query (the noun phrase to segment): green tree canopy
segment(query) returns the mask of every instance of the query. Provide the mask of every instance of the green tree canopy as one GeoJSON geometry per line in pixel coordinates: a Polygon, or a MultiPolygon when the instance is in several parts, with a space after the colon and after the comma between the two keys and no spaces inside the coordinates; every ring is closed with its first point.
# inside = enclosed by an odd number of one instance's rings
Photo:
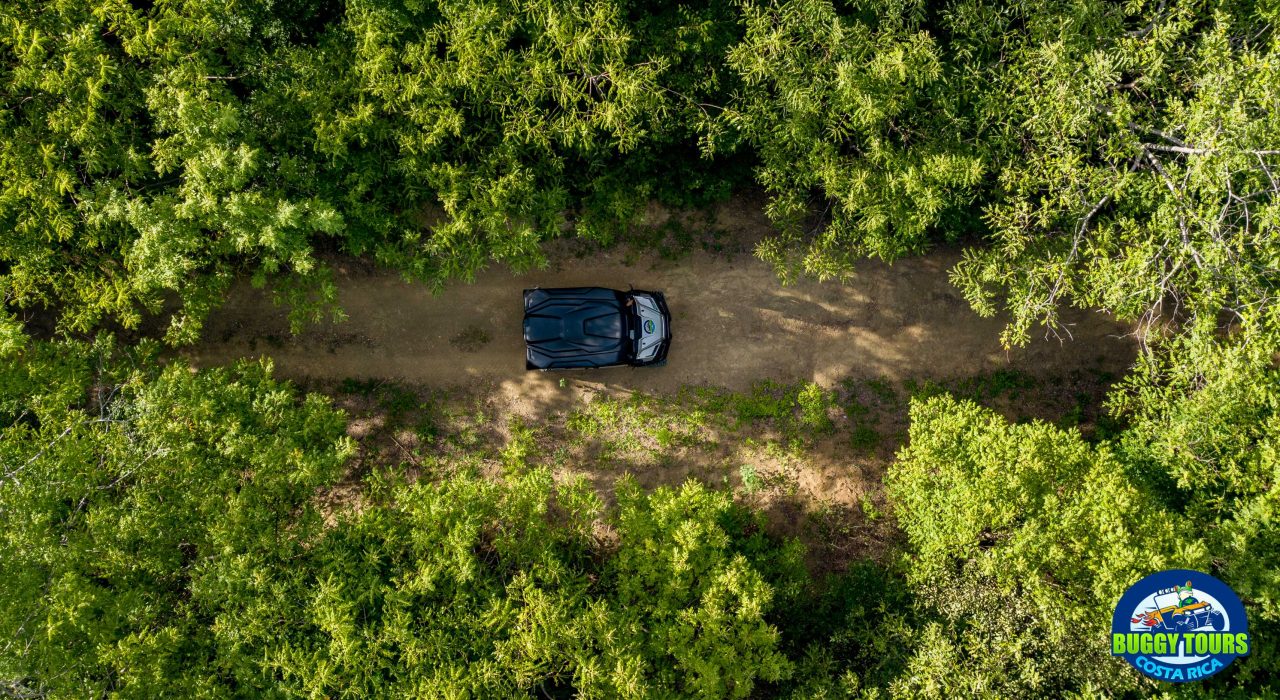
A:
{"type": "Polygon", "coordinates": [[[1275,304],[1280,246],[1276,169],[1280,161],[1280,81],[1280,35],[1274,30],[1280,17],[1274,3],[1166,3],[1134,5],[1132,15],[1106,3],[1028,5],[1019,13],[998,13],[979,2],[968,8],[956,30],[976,35],[1000,31],[985,51],[999,50],[1005,59],[971,86],[999,180],[985,213],[991,232],[990,244],[969,249],[953,276],[977,310],[991,314],[1002,305],[1013,319],[1004,339],[1023,343],[1036,322],[1055,324],[1060,303],[1103,309],[1150,326],[1172,322],[1195,332],[1214,332],[1225,312],[1233,322],[1275,304]]]}
{"type": "Polygon", "coordinates": [[[549,472],[512,461],[508,478],[494,482],[471,474],[409,484],[386,473],[372,475],[363,507],[326,513],[317,506],[317,494],[336,485],[354,451],[341,415],[327,401],[271,379],[269,365],[253,364],[197,372],[179,363],[158,369],[146,353],[120,352],[103,340],[92,346],[36,343],[0,373],[0,465],[0,634],[0,680],[50,696],[348,696],[514,697],[536,692],[571,692],[586,697],[748,697],[759,683],[783,681],[793,672],[770,620],[776,581],[790,589],[803,580],[795,545],[778,547],[760,533],[759,517],[733,504],[731,495],[694,483],[645,493],[631,481],[619,486],[617,507],[607,512],[582,480],[557,484],[549,472]]]}
{"type": "Polygon", "coordinates": [[[1136,685],[1137,673],[1108,658],[1106,639],[1112,606],[1128,586],[1146,573],[1174,566],[1199,569],[1209,558],[1196,539],[1183,540],[1171,516],[1159,501],[1127,481],[1122,465],[1107,447],[1091,447],[1070,433],[1042,424],[1010,426],[991,411],[946,396],[912,403],[910,445],[901,452],[887,480],[914,558],[907,577],[924,601],[937,610],[943,622],[931,624],[903,682],[936,693],[1054,694],[1065,688],[1107,687],[1113,691],[1136,685]]]}
{"type": "Polygon", "coordinates": [[[54,315],[61,331],[89,332],[118,323],[134,329],[149,315],[167,317],[169,342],[194,342],[202,320],[237,274],[248,274],[291,306],[295,325],[331,312],[335,294],[324,259],[327,252],[366,254],[434,285],[469,276],[495,260],[518,269],[544,264],[540,243],[567,232],[607,243],[635,219],[652,196],[687,203],[725,192],[733,173],[701,162],[695,145],[714,96],[725,91],[721,53],[734,36],[735,22],[725,8],[691,9],[676,3],[636,6],[624,2],[497,1],[301,3],[294,2],[56,3],[23,0],[0,9],[0,226],[7,232],[0,240],[0,349],[21,341],[19,319],[32,311],[54,315]]]}
{"type": "Polygon", "coordinates": [[[1239,692],[1272,684],[1276,645],[1265,639],[1276,624],[1276,501],[1272,487],[1276,471],[1276,385],[1239,384],[1241,356],[1225,358],[1215,370],[1216,385],[1175,399],[1170,411],[1146,414],[1115,443],[1087,444],[1076,434],[1043,424],[1011,425],[990,410],[946,396],[912,402],[910,440],[887,475],[888,485],[910,547],[905,573],[919,609],[910,658],[892,688],[931,696],[1042,695],[1104,691],[1108,696],[1153,685],[1108,655],[1106,636],[1113,607],[1127,587],[1146,574],[1172,567],[1212,571],[1244,598],[1257,647],[1215,688],[1239,692]]]}
{"type": "Polygon", "coordinates": [[[845,275],[854,261],[871,255],[888,260],[921,251],[947,213],[969,205],[986,166],[979,151],[965,142],[975,129],[965,111],[966,96],[947,80],[944,47],[923,27],[924,3],[908,1],[869,2],[845,14],[830,0],[794,0],[743,4],[746,37],[729,51],[728,63],[744,83],[724,113],[723,122],[759,151],[758,179],[773,196],[768,212],[781,228],[781,235],[762,243],[758,254],[784,271],[793,268],[823,279],[845,275]],[[816,208],[824,211],[819,224],[806,232],[808,218],[816,208]]]}
{"type": "Polygon", "coordinates": [[[35,686],[66,696],[96,695],[113,690],[135,697],[216,693],[232,684],[262,685],[243,670],[255,664],[234,645],[219,645],[217,611],[251,593],[264,570],[279,569],[303,553],[321,524],[311,501],[316,487],[333,481],[351,450],[340,415],[317,396],[298,403],[292,390],[269,379],[269,367],[251,364],[199,373],[175,365],[151,377],[113,356],[108,344],[91,347],[43,346],[20,365],[4,367],[5,390],[26,388],[25,399],[6,398],[0,448],[0,577],[3,581],[0,626],[6,645],[0,656],[0,677],[32,679],[35,686]]]}

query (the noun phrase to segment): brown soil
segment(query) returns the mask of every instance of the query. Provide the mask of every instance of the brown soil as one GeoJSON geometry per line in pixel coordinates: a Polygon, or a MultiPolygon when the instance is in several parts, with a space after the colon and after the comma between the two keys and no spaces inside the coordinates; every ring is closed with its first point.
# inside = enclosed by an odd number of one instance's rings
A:
{"type": "MultiPolygon", "coordinates": [[[[770,230],[757,202],[739,199],[720,207],[710,226],[728,235],[730,256],[722,242],[673,259],[618,250],[575,255],[562,245],[549,269],[517,275],[502,267],[484,271],[471,283],[456,283],[438,294],[359,260],[332,260],[346,322],[316,326],[292,337],[284,310],[272,305],[266,294],[240,283],[208,321],[203,343],[182,353],[198,367],[263,355],[273,358],[277,374],[338,397],[353,419],[349,430],[363,444],[359,473],[377,464],[398,464],[414,473],[431,450],[412,433],[382,425],[386,412],[336,389],[345,379],[366,380],[403,387],[421,397],[443,389],[484,405],[486,445],[504,444],[512,416],[546,429],[537,448],[548,455],[562,448],[556,435],[566,416],[599,396],[619,397],[633,391],[668,395],[692,384],[742,391],[765,379],[786,384],[810,380],[829,388],[862,384],[863,403],[878,405],[864,390],[868,380],[902,388],[905,381],[951,380],[1009,369],[1040,378],[1038,396],[1023,397],[1007,416],[1055,418],[1086,393],[1094,403],[1107,388],[1097,378],[1122,375],[1136,354],[1128,329],[1102,313],[1064,312],[1072,339],[1038,339],[1026,347],[1007,351],[997,341],[1005,320],[976,316],[947,278],[959,254],[946,249],[890,265],[868,260],[844,283],[801,282],[784,287],[771,268],[750,255],[750,246],[770,230]],[[673,313],[673,343],[666,367],[552,373],[526,372],[523,367],[522,292],[526,287],[595,286],[662,290],[673,313]]],[[[851,557],[878,555],[894,535],[891,523],[866,520],[867,503],[884,510],[881,476],[906,432],[906,402],[904,397],[874,410],[867,420],[884,439],[870,451],[849,447],[854,425],[836,415],[837,436],[812,445],[799,460],[764,453],[769,435],[725,436],[714,449],[682,449],[659,460],[600,460],[591,444],[574,451],[572,465],[557,472],[585,475],[609,501],[613,484],[624,471],[634,473],[645,487],[675,484],[692,477],[742,490],[741,465],[753,464],[769,488],[744,497],[764,508],[778,531],[804,536],[825,569],[851,557]]],[[[359,505],[358,472],[330,497],[334,507],[359,505]]],[[[653,210],[649,223],[664,224],[667,214],[653,210]]]]}
{"type": "MultiPolygon", "coordinates": [[[[748,254],[734,256],[698,251],[671,262],[646,255],[634,260],[617,250],[579,258],[561,256],[550,269],[515,275],[502,267],[484,271],[471,283],[456,283],[440,293],[355,260],[334,261],[341,306],[350,318],[342,323],[319,325],[292,337],[283,311],[246,283],[237,285],[208,322],[203,343],[183,353],[197,365],[219,364],[238,357],[271,356],[280,376],[302,379],[380,378],[439,387],[493,383],[521,414],[536,415],[543,406],[563,404],[562,380],[599,389],[668,393],[686,385],[710,385],[742,391],[763,378],[783,382],[811,380],[829,387],[844,378],[948,378],[1010,368],[1037,374],[1099,369],[1120,375],[1135,355],[1127,329],[1104,314],[1071,310],[1063,314],[1073,340],[1041,339],[1008,352],[997,341],[1005,320],[976,316],[946,276],[959,254],[945,249],[892,264],[864,261],[847,282],[780,284],[771,268],[748,254]],[[664,291],[672,308],[674,337],[667,367],[624,368],[568,373],[525,372],[523,365],[522,289],[537,286],[626,286],[664,291]]],[[[757,240],[770,228],[755,202],[734,201],[718,210],[715,224],[739,242],[757,240]]]]}

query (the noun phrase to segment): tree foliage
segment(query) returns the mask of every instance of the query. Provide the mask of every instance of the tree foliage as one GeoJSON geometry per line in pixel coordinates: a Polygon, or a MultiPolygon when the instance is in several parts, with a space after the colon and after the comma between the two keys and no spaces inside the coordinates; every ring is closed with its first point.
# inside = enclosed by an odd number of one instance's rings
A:
{"type": "Polygon", "coordinates": [[[392,3],[360,0],[347,3],[52,3],[33,1],[7,4],[0,12],[0,166],[6,174],[0,202],[0,223],[8,233],[0,242],[0,290],[5,298],[4,337],[19,333],[15,313],[46,308],[66,331],[86,332],[117,322],[135,328],[149,315],[167,316],[169,342],[191,342],[235,273],[249,273],[292,307],[296,324],[335,310],[324,254],[336,250],[374,256],[412,276],[438,285],[497,261],[519,269],[544,263],[539,244],[570,229],[592,240],[611,241],[655,195],[688,203],[723,192],[732,175],[683,151],[722,85],[715,64],[735,25],[722,9],[659,5],[641,10],[622,3],[545,1],[392,3]],[[687,181],[677,187],[655,170],[675,168],[687,181]]]}
{"type": "Polygon", "coordinates": [[[734,551],[734,531],[725,529],[730,499],[696,485],[644,494],[629,486],[616,514],[617,549],[605,555],[593,536],[593,523],[601,514],[599,501],[581,482],[556,485],[547,471],[533,471],[502,484],[467,478],[394,488],[393,506],[373,507],[345,519],[321,538],[306,563],[272,572],[288,590],[286,610],[275,609],[266,620],[256,605],[230,615],[237,641],[263,649],[264,665],[290,693],[300,695],[425,695],[435,697],[510,697],[569,689],[581,697],[745,697],[757,681],[785,678],[791,667],[776,649],[777,633],[763,618],[770,608],[771,587],[743,555],[734,551]]]}
{"type": "MultiPolygon", "coordinates": [[[[0,7],[0,632],[0,693],[170,695],[736,697],[1119,695],[1153,688],[1102,650],[1102,624],[1119,592],[1141,574],[1169,565],[1206,568],[1243,595],[1258,646],[1202,692],[1245,697],[1276,692],[1280,596],[1276,482],[1280,475],[1280,203],[1280,7],[1272,0],[1047,1],[767,0],[704,4],[659,0],[508,0],[164,2],[14,0],[0,7]],[[891,565],[864,564],[815,591],[797,568],[797,550],[759,535],[758,518],[701,484],[647,493],[625,483],[607,509],[580,483],[560,483],[509,449],[505,479],[402,483],[374,474],[365,507],[325,519],[314,499],[350,467],[342,416],[320,398],[300,395],[255,364],[194,372],[178,363],[159,368],[152,344],[124,349],[95,334],[161,319],[167,343],[190,342],[237,275],[271,287],[300,323],[337,311],[325,261],[335,252],[365,256],[436,286],[498,262],[519,270],[544,264],[543,242],[568,234],[607,244],[622,235],[651,199],[688,207],[724,195],[751,166],[779,231],[756,250],[786,276],[847,277],[864,256],[892,260],[945,240],[966,246],[951,278],[978,312],[1007,316],[1006,345],[1026,342],[1041,324],[1058,334],[1063,304],[1105,310],[1136,324],[1144,353],[1109,399],[1123,432],[1090,441],[1044,424],[1014,425],[974,405],[941,397],[913,404],[910,442],[886,477],[905,545],[891,565]]],[[[803,394],[803,430],[824,431],[831,405],[803,394]]]]}
{"type": "Polygon", "coordinates": [[[1280,46],[1274,3],[1161,3],[1122,13],[1105,4],[1043,9],[1042,4],[1011,15],[973,9],[964,26],[979,32],[1020,23],[1020,32],[1002,31],[987,51],[998,49],[1008,58],[979,84],[977,110],[991,127],[987,142],[1000,167],[996,195],[985,208],[992,245],[970,249],[952,276],[979,311],[994,312],[998,302],[1012,315],[1005,341],[1024,342],[1036,322],[1056,323],[1056,306],[1067,302],[1108,311],[1149,326],[1173,321],[1187,328],[1212,332],[1224,311],[1238,318],[1275,303],[1280,235],[1276,214],[1278,142],[1280,46]]]}
{"type": "Polygon", "coordinates": [[[198,336],[199,322],[243,264],[262,279],[286,275],[324,297],[332,295],[313,253],[312,240],[343,231],[343,215],[318,195],[308,171],[277,137],[280,130],[306,130],[306,123],[281,121],[273,98],[254,89],[271,76],[271,43],[289,41],[290,23],[306,17],[286,6],[242,6],[216,3],[159,4],[145,11],[120,1],[96,4],[22,2],[7,4],[0,12],[3,40],[0,164],[6,174],[0,197],[0,219],[7,234],[0,239],[1,283],[7,309],[51,307],[66,330],[89,331],[108,319],[136,327],[145,313],[159,314],[169,294],[177,295],[182,309],[171,318],[168,333],[171,341],[192,341],[198,336]]]}
{"type": "Polygon", "coordinates": [[[991,411],[944,396],[913,404],[910,444],[899,456],[888,482],[914,557],[907,577],[922,599],[936,608],[945,624],[933,623],[926,642],[911,661],[911,684],[935,693],[1026,695],[1055,694],[1065,688],[1106,687],[1114,691],[1133,686],[1138,674],[1109,658],[1105,642],[1112,605],[1133,582],[1150,572],[1168,568],[1201,568],[1209,557],[1196,538],[1186,539],[1158,499],[1127,481],[1122,463],[1107,446],[1091,447],[1072,434],[1043,424],[1009,426],[991,411]]]}
{"type": "Polygon", "coordinates": [[[557,483],[545,469],[527,469],[517,460],[503,482],[462,475],[435,484],[375,477],[368,506],[338,514],[322,514],[314,496],[336,483],[354,450],[341,415],[317,395],[300,396],[261,363],[197,372],[179,364],[156,370],[145,354],[119,353],[103,340],[93,345],[35,345],[20,362],[5,367],[0,498],[0,577],[2,581],[0,679],[49,696],[349,696],[508,697],[567,690],[584,697],[747,697],[759,683],[785,680],[793,670],[770,620],[775,583],[795,587],[796,547],[777,548],[759,533],[758,517],[734,505],[730,496],[695,483],[644,493],[632,482],[619,487],[617,508],[606,513],[583,481],[557,483]]]}
{"type": "Polygon", "coordinates": [[[742,77],[743,85],[723,117],[725,124],[759,151],[758,179],[773,196],[768,210],[783,232],[760,246],[759,255],[786,270],[798,254],[800,271],[823,278],[843,276],[856,260],[870,255],[888,260],[921,251],[947,212],[969,204],[985,167],[976,150],[965,144],[963,96],[945,81],[942,47],[922,26],[923,2],[873,2],[845,15],[829,0],[745,3],[746,36],[728,52],[728,65],[742,77]],[[810,211],[825,204],[824,216],[812,230],[804,231],[810,211]]]}
{"type": "Polygon", "coordinates": [[[230,602],[252,594],[264,570],[279,569],[302,553],[321,523],[310,501],[316,487],[334,480],[351,448],[342,431],[342,418],[317,396],[298,404],[292,391],[269,378],[269,367],[250,364],[196,374],[175,365],[150,378],[114,358],[108,343],[87,347],[53,347],[5,370],[6,390],[26,386],[24,398],[6,401],[0,448],[4,470],[0,491],[0,579],[5,580],[0,628],[6,641],[0,660],[0,676],[32,679],[33,685],[67,696],[95,695],[114,690],[138,697],[216,693],[239,681],[251,658],[219,645],[217,613],[230,602]]]}
{"type": "Polygon", "coordinates": [[[1069,691],[1117,694],[1149,683],[1109,656],[1105,642],[1112,608],[1126,588],[1147,573],[1173,567],[1213,571],[1245,599],[1252,630],[1263,640],[1235,673],[1219,680],[1215,689],[1258,692],[1273,686],[1276,646],[1264,637],[1276,624],[1277,565],[1274,483],[1277,397],[1274,370],[1264,374],[1271,383],[1242,382],[1247,353],[1224,358],[1213,370],[1216,384],[1182,396],[1165,384],[1159,390],[1172,405],[1158,412],[1147,408],[1120,440],[1091,446],[1076,435],[1044,424],[1010,425],[990,411],[946,396],[913,403],[910,442],[892,468],[887,481],[911,549],[905,577],[924,613],[937,619],[917,623],[919,636],[896,690],[931,695],[1058,695],[1069,691]]]}

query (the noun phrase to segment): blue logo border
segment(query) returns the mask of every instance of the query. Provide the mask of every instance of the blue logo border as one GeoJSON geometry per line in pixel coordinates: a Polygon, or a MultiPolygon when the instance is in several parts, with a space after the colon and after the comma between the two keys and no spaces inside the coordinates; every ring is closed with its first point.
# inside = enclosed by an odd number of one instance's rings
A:
{"type": "MultiPolygon", "coordinates": [[[[1248,620],[1243,603],[1232,589],[1217,578],[1202,572],[1186,569],[1171,569],[1147,575],[1129,587],[1114,607],[1111,634],[1131,632],[1131,617],[1138,605],[1155,591],[1164,588],[1190,581],[1195,590],[1203,591],[1213,597],[1222,605],[1230,622],[1229,633],[1248,633],[1248,620]]],[[[1124,659],[1140,672],[1149,677],[1170,682],[1185,682],[1207,678],[1223,670],[1241,654],[1216,654],[1209,657],[1222,663],[1219,667],[1196,678],[1166,678],[1148,671],[1139,663],[1138,658],[1147,656],[1141,653],[1130,654],[1126,653],[1113,654],[1124,659]]],[[[1168,668],[1177,668],[1151,659],[1146,659],[1149,663],[1168,668]]]]}

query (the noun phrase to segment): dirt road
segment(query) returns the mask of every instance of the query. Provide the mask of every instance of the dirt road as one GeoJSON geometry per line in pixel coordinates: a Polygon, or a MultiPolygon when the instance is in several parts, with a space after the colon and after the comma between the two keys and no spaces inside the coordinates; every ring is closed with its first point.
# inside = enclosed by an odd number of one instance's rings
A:
{"type": "MultiPolygon", "coordinates": [[[[1038,373],[1098,368],[1120,373],[1133,358],[1133,341],[1122,337],[1125,329],[1100,313],[1066,313],[1075,340],[1037,340],[1028,347],[1006,352],[997,342],[1004,320],[978,318],[948,281],[947,272],[957,259],[955,252],[943,251],[889,265],[866,261],[847,284],[807,282],[782,287],[769,267],[747,254],[730,258],[700,251],[673,262],[644,260],[628,265],[618,252],[565,260],[547,271],[516,275],[501,267],[485,271],[471,284],[458,283],[436,296],[423,285],[405,283],[395,274],[338,262],[340,301],[350,320],[312,328],[297,337],[290,336],[284,312],[246,284],[235,288],[226,303],[208,322],[205,342],[185,354],[198,365],[265,354],[274,358],[278,374],[299,379],[390,378],[437,386],[483,381],[524,397],[554,393],[562,376],[612,388],[666,392],[691,383],[745,389],[758,380],[814,380],[827,386],[844,377],[901,379],[968,375],[1007,367],[1038,373]],[[523,367],[522,288],[597,285],[624,288],[628,285],[665,291],[673,313],[673,343],[667,367],[566,373],[526,372],[523,367]]],[[[740,209],[719,215],[719,225],[729,229],[759,229],[768,225],[761,215],[740,209]]]]}
{"type": "MultiPolygon", "coordinates": [[[[1005,367],[1053,379],[1103,369],[1119,377],[1136,352],[1124,328],[1099,313],[1067,312],[1073,341],[1042,340],[1006,354],[997,340],[1005,322],[976,316],[946,277],[958,255],[945,250],[892,265],[866,261],[847,284],[804,282],[782,287],[771,269],[743,251],[769,229],[759,207],[732,201],[718,212],[715,224],[733,238],[734,255],[697,252],[673,261],[648,258],[628,263],[620,251],[581,258],[561,254],[551,270],[515,276],[505,269],[490,269],[470,284],[457,283],[438,295],[360,260],[335,261],[340,301],[350,320],[290,336],[285,312],[247,284],[240,284],[208,322],[204,342],[184,352],[197,365],[220,364],[239,357],[272,356],[279,376],[302,380],[324,392],[346,378],[406,381],[419,391],[461,387],[460,395],[484,404],[485,432],[496,446],[506,444],[508,419],[515,414],[547,429],[541,451],[578,450],[555,473],[586,478],[607,503],[620,475],[632,473],[646,489],[692,479],[742,489],[742,465],[751,465],[760,483],[785,484],[751,496],[753,505],[768,512],[771,532],[804,537],[819,568],[834,571],[853,559],[885,552],[894,535],[891,520],[869,521],[863,514],[867,502],[890,508],[882,489],[883,474],[907,426],[901,405],[879,409],[869,419],[879,437],[872,449],[851,447],[852,426],[837,414],[837,433],[805,448],[803,457],[779,456],[766,447],[773,434],[705,436],[712,447],[662,446],[645,434],[638,453],[602,458],[604,436],[560,443],[567,415],[603,394],[615,396],[633,390],[664,394],[694,383],[744,391],[760,380],[813,380],[829,387],[845,378],[891,380],[968,377],[1005,367]],[[667,367],[550,373],[524,371],[521,291],[528,286],[626,286],[664,290],[673,313],[673,343],[667,367]],[[831,540],[824,526],[859,535],[831,540]],[[806,520],[812,511],[832,520],[818,527],[806,520]]],[[[361,394],[337,391],[338,403],[352,418],[347,431],[363,445],[353,475],[366,463],[416,463],[418,452],[442,449],[406,427],[386,428],[386,410],[361,394]]],[[[1068,392],[1036,410],[1021,405],[1015,415],[1058,417],[1078,401],[1079,384],[1043,382],[1068,392]]],[[[329,493],[327,509],[359,502],[362,482],[355,475],[329,493]]]]}

